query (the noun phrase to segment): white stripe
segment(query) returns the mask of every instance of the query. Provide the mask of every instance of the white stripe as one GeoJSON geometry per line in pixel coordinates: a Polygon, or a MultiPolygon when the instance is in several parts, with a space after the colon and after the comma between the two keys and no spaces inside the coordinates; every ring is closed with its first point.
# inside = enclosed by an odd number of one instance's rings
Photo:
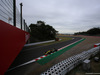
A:
{"type": "Polygon", "coordinates": [[[25,65],[29,64],[33,62],[35,62],[35,60],[31,60],[31,61],[25,63],[17,66],[13,68],[7,70],[7,72],[17,68],[25,65]]]}
{"type": "Polygon", "coordinates": [[[79,41],[84,40],[82,39],[80,40],[79,40],[70,44],[63,47],[57,50],[60,50],[69,46],[79,41]]]}
{"type": "Polygon", "coordinates": [[[42,56],[45,57],[47,56],[42,56]]]}
{"type": "Polygon", "coordinates": [[[38,60],[41,59],[39,56],[38,60]]]}
{"type": "Polygon", "coordinates": [[[98,46],[99,44],[100,46],[100,43],[96,43],[98,44],[94,44],[98,46]]]}

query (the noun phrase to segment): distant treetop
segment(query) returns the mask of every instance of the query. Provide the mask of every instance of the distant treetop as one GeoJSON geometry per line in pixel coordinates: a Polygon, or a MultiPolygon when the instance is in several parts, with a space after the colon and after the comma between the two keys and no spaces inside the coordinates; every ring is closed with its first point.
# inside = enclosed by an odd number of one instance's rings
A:
{"type": "Polygon", "coordinates": [[[87,31],[83,32],[79,32],[73,34],[77,35],[100,35],[100,28],[99,27],[97,28],[92,28],[87,31]]]}

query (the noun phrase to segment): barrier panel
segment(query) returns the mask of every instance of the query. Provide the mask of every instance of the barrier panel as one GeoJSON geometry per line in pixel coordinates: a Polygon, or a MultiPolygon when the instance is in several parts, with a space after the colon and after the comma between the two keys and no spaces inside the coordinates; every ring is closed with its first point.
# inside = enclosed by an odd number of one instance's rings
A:
{"type": "Polygon", "coordinates": [[[4,74],[14,60],[21,50],[22,49],[24,45],[27,41],[28,40],[30,35],[29,34],[29,33],[22,30],[11,25],[0,20],[0,36],[1,34],[0,39],[0,75],[4,75],[4,74]]]}
{"type": "Polygon", "coordinates": [[[86,60],[84,59],[89,59],[90,57],[95,55],[100,51],[99,48],[100,47],[97,47],[93,48],[87,51],[85,51],[81,53],[68,58],[69,59],[64,60],[53,66],[45,72],[40,75],[64,75],[70,71],[78,65],[82,63],[82,61],[86,60]]]}

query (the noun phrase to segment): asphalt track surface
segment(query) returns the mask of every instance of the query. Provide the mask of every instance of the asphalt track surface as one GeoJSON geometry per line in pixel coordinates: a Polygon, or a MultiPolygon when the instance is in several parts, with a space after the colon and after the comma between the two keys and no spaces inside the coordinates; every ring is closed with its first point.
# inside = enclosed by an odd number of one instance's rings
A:
{"type": "Polygon", "coordinates": [[[62,42],[50,45],[44,46],[40,46],[36,47],[38,46],[34,47],[30,47],[27,49],[28,48],[23,48],[22,50],[16,58],[12,64],[9,69],[13,68],[24,63],[34,59],[43,55],[44,55],[44,52],[50,50],[54,48],[58,49],[72,43],[81,39],[80,37],[74,37],[74,39],[62,42]]]}

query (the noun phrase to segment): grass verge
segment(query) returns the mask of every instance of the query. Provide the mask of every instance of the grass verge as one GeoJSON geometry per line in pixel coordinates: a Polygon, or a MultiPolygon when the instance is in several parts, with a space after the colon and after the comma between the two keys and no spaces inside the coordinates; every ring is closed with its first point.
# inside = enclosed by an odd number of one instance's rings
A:
{"type": "Polygon", "coordinates": [[[62,42],[65,41],[72,40],[72,38],[66,37],[57,37],[62,40],[52,42],[40,44],[36,46],[38,46],[49,45],[62,42]]]}

